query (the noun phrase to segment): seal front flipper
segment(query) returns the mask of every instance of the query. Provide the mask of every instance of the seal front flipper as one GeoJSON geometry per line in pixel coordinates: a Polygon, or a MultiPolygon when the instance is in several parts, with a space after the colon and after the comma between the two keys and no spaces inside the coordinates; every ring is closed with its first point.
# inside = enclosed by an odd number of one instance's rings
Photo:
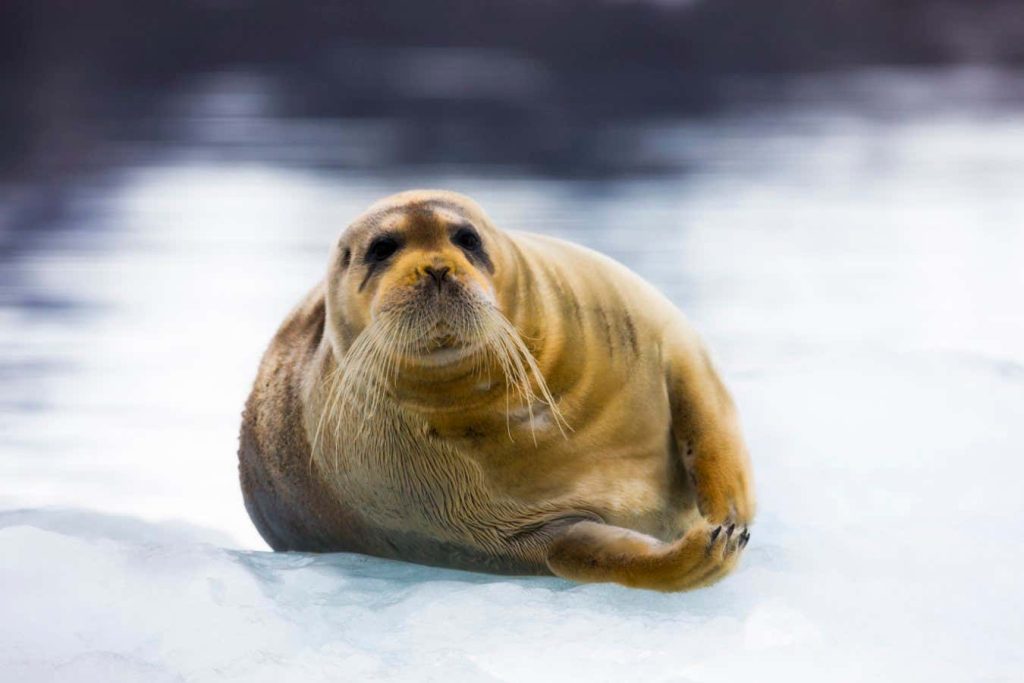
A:
{"type": "Polygon", "coordinates": [[[627,529],[584,520],[566,528],[553,541],[548,551],[547,565],[556,576],[582,582],[613,582],[632,587],[664,591],[683,591],[711,584],[727,574],[735,566],[745,541],[744,531],[700,522],[674,543],[665,543],[653,537],[627,529]]]}
{"type": "Polygon", "coordinates": [[[732,399],[717,373],[702,343],[692,332],[677,335],[683,342],[666,348],[667,382],[672,415],[672,435],[686,471],[695,489],[699,510],[708,523],[723,525],[737,524],[741,531],[753,521],[755,510],[752,475],[748,452],[740,432],[738,416],[732,399]]]}

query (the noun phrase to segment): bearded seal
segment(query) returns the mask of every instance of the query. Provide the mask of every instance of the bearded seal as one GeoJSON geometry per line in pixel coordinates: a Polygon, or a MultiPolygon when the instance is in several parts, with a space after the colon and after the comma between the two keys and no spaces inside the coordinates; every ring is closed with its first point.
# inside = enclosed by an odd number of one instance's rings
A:
{"type": "Polygon", "coordinates": [[[708,585],[731,571],[747,543],[755,506],[750,465],[734,405],[703,345],[681,312],[652,286],[614,260],[572,243],[534,234],[499,230],[473,200],[453,192],[416,190],[380,200],[349,225],[331,249],[327,273],[283,323],[266,352],[243,414],[239,454],[240,479],[247,512],[272,549],[321,552],[347,551],[438,566],[508,574],[551,574],[574,580],[673,591],[708,585]]]}

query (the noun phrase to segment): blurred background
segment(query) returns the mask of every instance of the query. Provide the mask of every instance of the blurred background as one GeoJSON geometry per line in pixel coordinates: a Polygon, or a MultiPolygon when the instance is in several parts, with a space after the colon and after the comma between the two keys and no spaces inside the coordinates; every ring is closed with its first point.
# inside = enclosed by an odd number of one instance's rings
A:
{"type": "Polygon", "coordinates": [[[1024,525],[1024,135],[1024,6],[1017,0],[386,0],[288,3],[257,0],[3,0],[0,4],[0,679],[24,681],[540,680],[645,681],[836,680],[1017,681],[1024,666],[1024,588],[1019,579],[1024,525]],[[740,570],[712,588],[681,596],[445,571],[353,556],[270,554],[245,515],[236,475],[239,415],[264,349],[287,311],[323,276],[330,241],[374,199],[415,186],[468,192],[503,226],[573,239],[623,261],[666,293],[702,332],[739,406],[754,465],[760,512],[740,570]]]}
{"type": "Polygon", "coordinates": [[[4,506],[69,505],[159,519],[183,519],[225,531],[245,547],[263,547],[244,515],[235,480],[237,418],[262,351],[284,314],[322,274],[329,242],[360,210],[385,193],[422,186],[458,189],[477,198],[501,226],[566,236],[610,254],[657,284],[692,317],[734,383],[789,365],[850,366],[851,358],[915,350],[951,352],[1020,372],[1024,335],[1019,305],[1024,239],[1024,12],[1015,1],[940,0],[835,2],[722,0],[528,0],[477,2],[447,0],[283,3],[248,0],[129,1],[7,0],[0,10],[0,476],[4,506]]]}

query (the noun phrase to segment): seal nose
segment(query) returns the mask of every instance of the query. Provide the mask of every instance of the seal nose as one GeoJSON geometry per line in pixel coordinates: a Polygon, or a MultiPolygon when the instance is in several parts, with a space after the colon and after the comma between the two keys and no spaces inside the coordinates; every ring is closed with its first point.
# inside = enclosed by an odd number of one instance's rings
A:
{"type": "Polygon", "coordinates": [[[441,286],[442,282],[447,276],[451,269],[449,266],[441,266],[437,267],[431,266],[425,266],[424,271],[433,278],[439,289],[441,286]]]}

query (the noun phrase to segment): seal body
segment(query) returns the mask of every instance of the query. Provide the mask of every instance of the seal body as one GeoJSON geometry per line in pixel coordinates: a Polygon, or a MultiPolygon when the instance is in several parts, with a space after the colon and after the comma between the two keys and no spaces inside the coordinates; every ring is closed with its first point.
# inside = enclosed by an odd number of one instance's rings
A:
{"type": "Polygon", "coordinates": [[[703,346],[683,315],[653,287],[615,261],[580,246],[540,235],[501,231],[469,198],[445,191],[412,191],[379,201],[347,228],[332,250],[326,276],[288,317],[267,349],[243,416],[239,453],[241,482],[248,512],[263,537],[276,550],[351,551],[433,565],[514,574],[554,574],[581,581],[607,581],[660,590],[682,590],[714,582],[734,566],[748,540],[754,507],[750,467],[734,407],[703,346]]]}

